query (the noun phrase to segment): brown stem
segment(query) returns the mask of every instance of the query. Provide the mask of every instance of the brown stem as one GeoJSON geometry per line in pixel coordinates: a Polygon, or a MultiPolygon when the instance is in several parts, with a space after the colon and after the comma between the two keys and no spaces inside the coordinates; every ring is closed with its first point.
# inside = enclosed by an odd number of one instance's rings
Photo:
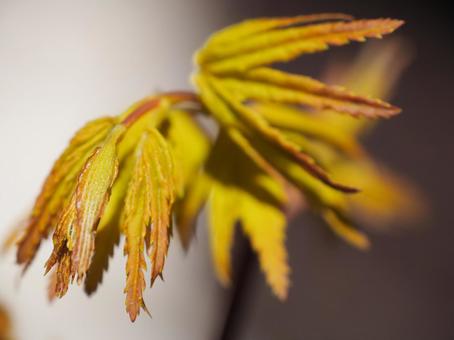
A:
{"type": "Polygon", "coordinates": [[[162,93],[144,100],[140,106],[139,106],[126,117],[121,123],[129,127],[130,126],[141,117],[148,112],[156,108],[161,104],[162,100],[169,100],[171,104],[174,104],[184,102],[194,102],[199,103],[199,98],[195,93],[187,91],[174,91],[170,92],[162,93]]]}

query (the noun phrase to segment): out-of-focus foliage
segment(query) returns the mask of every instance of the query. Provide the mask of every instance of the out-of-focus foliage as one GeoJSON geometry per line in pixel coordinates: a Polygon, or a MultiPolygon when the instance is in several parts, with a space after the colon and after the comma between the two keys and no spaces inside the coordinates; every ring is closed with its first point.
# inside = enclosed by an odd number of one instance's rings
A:
{"type": "MultiPolygon", "coordinates": [[[[369,241],[353,221],[358,215],[385,216],[401,204],[400,189],[380,173],[357,141],[364,120],[395,116],[400,110],[388,103],[304,76],[283,72],[271,67],[274,63],[290,61],[304,54],[322,51],[330,47],[382,36],[392,32],[403,23],[393,19],[355,20],[344,14],[323,14],[288,18],[269,18],[250,20],[227,28],[213,35],[195,57],[197,69],[193,79],[197,91],[160,93],[142,100],[117,117],[100,118],[87,124],[78,131],[53,167],[33,208],[25,232],[18,243],[17,261],[26,268],[31,263],[42,240],[52,233],[54,248],[46,264],[46,271],[53,271],[49,295],[63,297],[72,281],[84,282],[87,294],[95,292],[121,234],[125,235],[126,275],[126,309],[133,322],[145,304],[142,296],[145,286],[146,256],[150,260],[151,283],[162,274],[174,220],[185,249],[189,246],[197,217],[204,206],[207,210],[215,268],[221,283],[228,284],[231,279],[230,255],[235,227],[239,224],[256,252],[267,281],[278,298],[284,299],[288,292],[290,272],[285,244],[286,212],[289,208],[289,193],[297,190],[303,194],[307,206],[322,217],[336,234],[360,249],[368,249],[369,241]],[[217,133],[207,134],[196,118],[198,112],[214,120],[218,127],[217,133]]],[[[372,64],[372,71],[349,72],[351,85],[360,89],[368,83],[370,95],[386,95],[384,79],[372,83],[384,73],[372,64]]]]}
{"type": "Polygon", "coordinates": [[[13,340],[12,330],[12,326],[10,317],[6,309],[6,308],[1,305],[0,306],[0,340],[13,340]]]}

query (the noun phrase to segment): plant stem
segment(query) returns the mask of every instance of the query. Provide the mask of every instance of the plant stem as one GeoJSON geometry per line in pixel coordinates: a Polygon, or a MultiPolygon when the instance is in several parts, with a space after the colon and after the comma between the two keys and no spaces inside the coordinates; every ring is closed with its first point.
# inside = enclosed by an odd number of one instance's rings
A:
{"type": "Polygon", "coordinates": [[[140,102],[138,106],[122,120],[122,124],[123,124],[129,127],[136,121],[145,114],[156,108],[161,104],[163,100],[168,100],[172,104],[176,104],[182,102],[194,102],[198,103],[199,101],[198,97],[195,93],[187,91],[175,91],[171,92],[168,92],[146,98],[140,102]]]}
{"type": "Polygon", "coordinates": [[[241,264],[239,269],[235,286],[233,290],[220,337],[221,340],[228,340],[237,339],[240,328],[240,322],[243,316],[241,312],[250,291],[252,274],[254,274],[252,269],[253,259],[253,254],[249,244],[245,242],[241,256],[241,264]]]}

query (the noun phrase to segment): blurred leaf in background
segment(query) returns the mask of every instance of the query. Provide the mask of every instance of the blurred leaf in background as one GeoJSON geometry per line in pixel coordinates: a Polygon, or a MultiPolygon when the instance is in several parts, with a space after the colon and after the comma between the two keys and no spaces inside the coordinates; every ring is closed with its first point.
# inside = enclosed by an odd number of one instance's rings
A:
{"type": "Polygon", "coordinates": [[[12,340],[14,339],[12,329],[12,324],[11,319],[7,310],[4,306],[0,304],[0,340],[12,340]]]}

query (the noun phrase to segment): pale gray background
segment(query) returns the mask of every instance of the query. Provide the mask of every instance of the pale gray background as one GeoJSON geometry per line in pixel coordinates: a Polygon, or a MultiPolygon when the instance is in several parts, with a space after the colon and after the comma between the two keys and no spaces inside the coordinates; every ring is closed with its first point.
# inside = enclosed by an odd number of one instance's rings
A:
{"type": "MultiPolygon", "coordinates": [[[[51,165],[76,129],[88,120],[106,114],[117,114],[135,101],[159,89],[189,88],[188,79],[192,69],[192,53],[215,27],[223,13],[222,4],[207,0],[189,1],[112,1],[13,1],[0,0],[0,234],[3,238],[9,227],[18,221],[30,207],[51,165]]],[[[50,241],[42,251],[18,288],[19,269],[13,265],[13,256],[0,260],[0,300],[11,308],[18,336],[20,340],[83,339],[203,339],[212,338],[218,327],[214,320],[220,311],[221,291],[213,276],[204,228],[200,228],[195,246],[185,257],[177,241],[172,244],[165,272],[166,283],[157,282],[153,290],[146,289],[145,298],[153,315],[152,321],[144,314],[132,326],[124,309],[124,257],[116,256],[98,293],[89,299],[74,285],[66,297],[51,307],[46,300],[46,281],[42,276],[44,262],[50,251],[50,241]]],[[[123,252],[122,245],[117,249],[117,256],[123,252]]]]}

